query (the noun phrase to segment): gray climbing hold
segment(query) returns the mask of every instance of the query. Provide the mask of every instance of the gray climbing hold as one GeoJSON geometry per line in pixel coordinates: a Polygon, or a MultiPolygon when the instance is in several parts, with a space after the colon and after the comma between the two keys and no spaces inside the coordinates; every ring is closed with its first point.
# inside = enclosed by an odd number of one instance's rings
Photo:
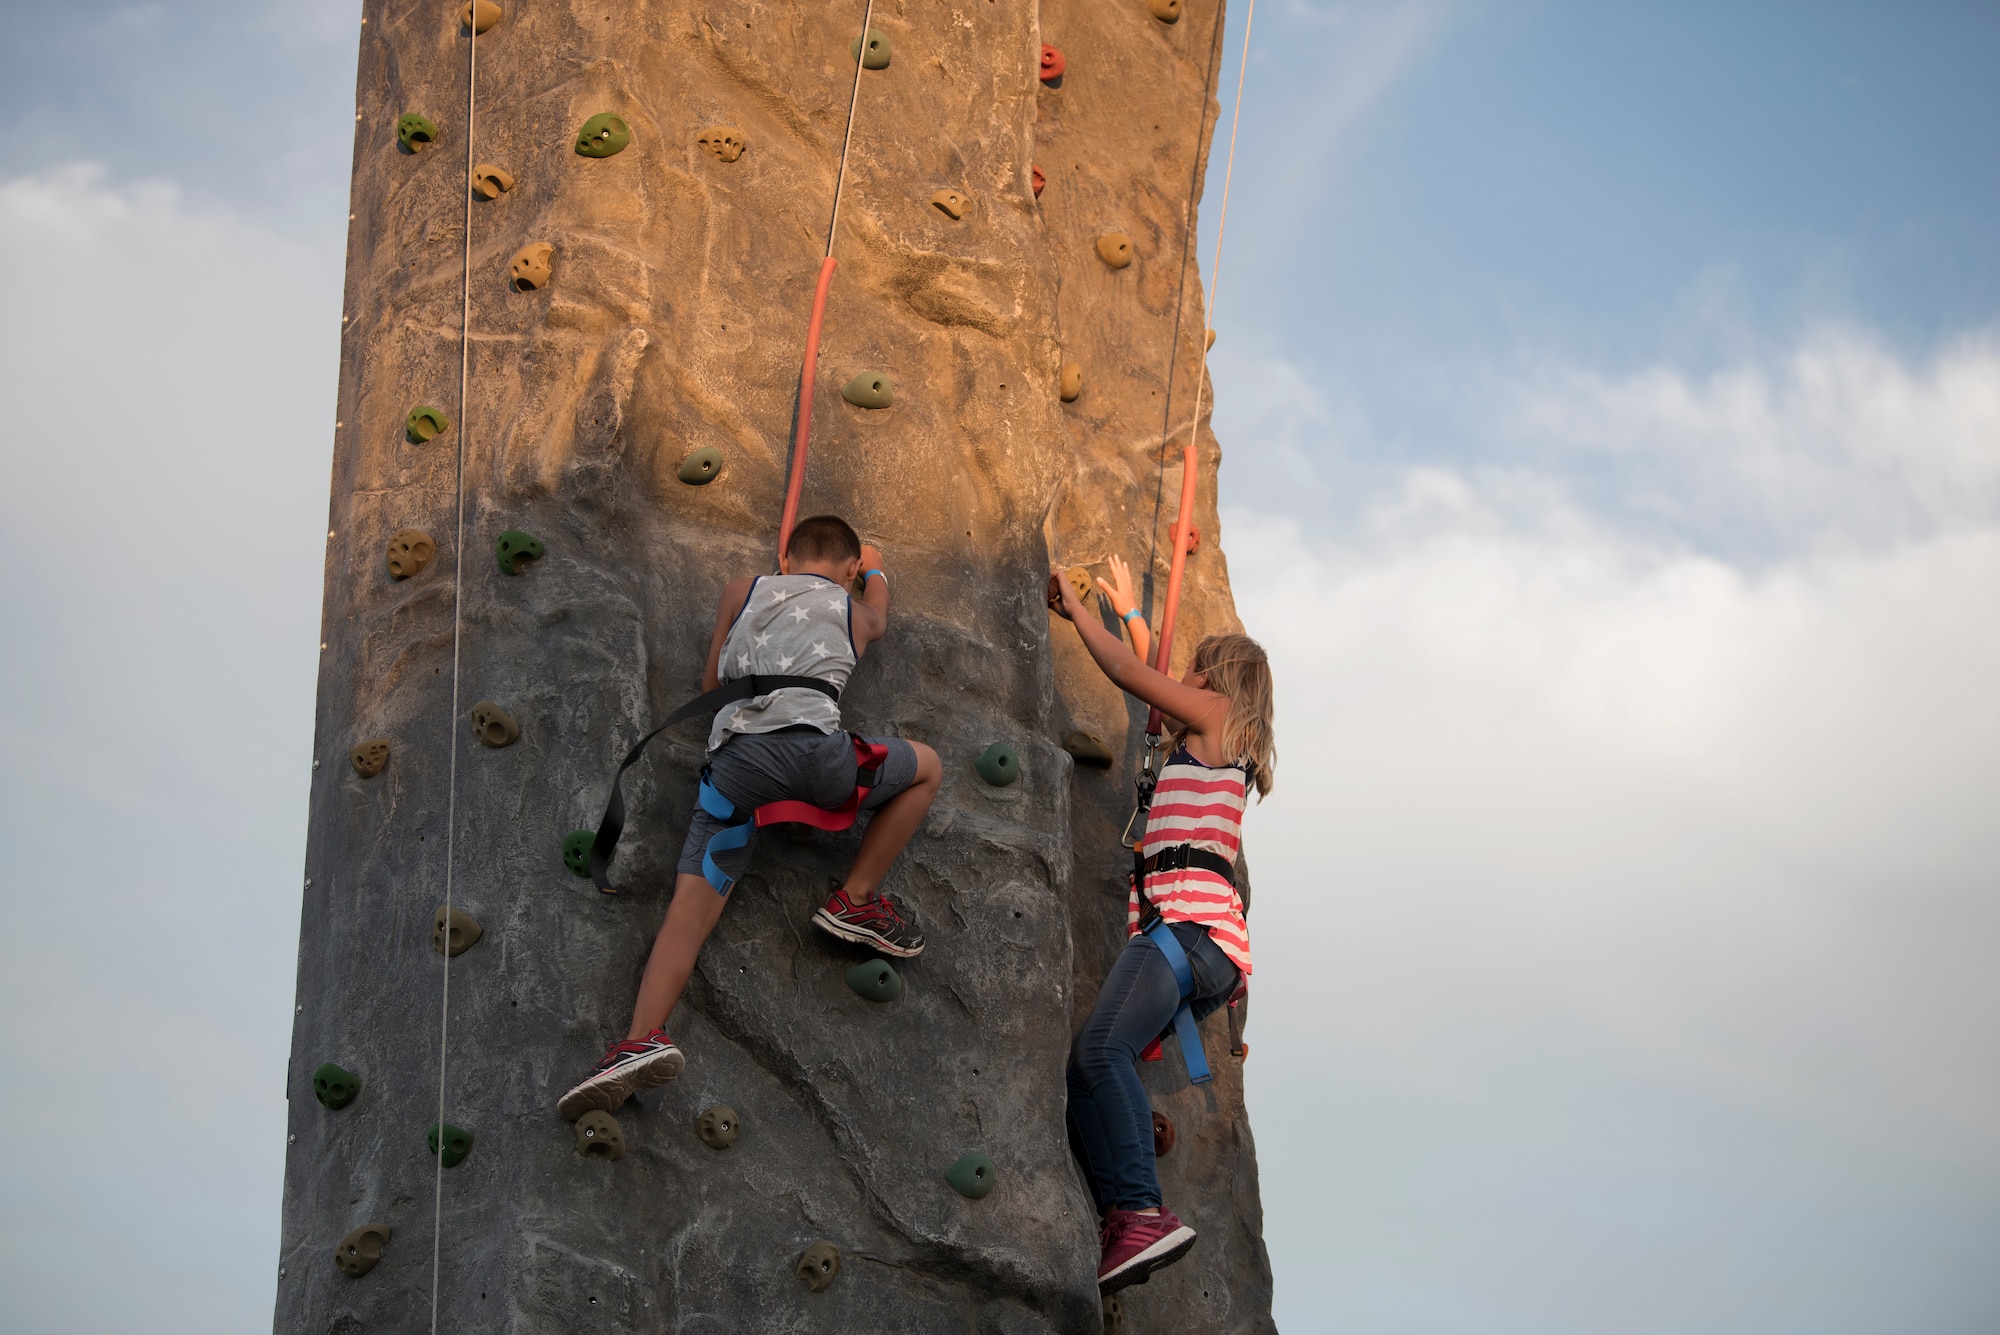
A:
{"type": "Polygon", "coordinates": [[[587,1157],[601,1157],[614,1161],[621,1159],[626,1151],[621,1128],[609,1113],[601,1110],[591,1110],[583,1114],[575,1124],[575,1142],[578,1153],[587,1157]]]}
{"type": "Polygon", "coordinates": [[[850,967],[845,974],[847,985],[859,995],[873,1002],[884,1003],[896,1000],[903,993],[903,982],[897,970],[885,960],[875,959],[850,967]]]}
{"type": "Polygon", "coordinates": [[[995,742],[975,761],[975,767],[980,777],[995,787],[1011,785],[1019,777],[1020,769],[1018,758],[1012,747],[1003,742],[995,742]]]}
{"type": "Polygon", "coordinates": [[[703,1111],[697,1122],[697,1134],[703,1142],[718,1151],[728,1149],[736,1140],[740,1130],[740,1120],[731,1108],[724,1105],[718,1105],[703,1111]]]}
{"type": "Polygon", "coordinates": [[[962,1156],[947,1169],[945,1176],[947,1181],[958,1194],[969,1199],[982,1199],[992,1190],[995,1180],[996,1170],[991,1160],[983,1154],[975,1151],[962,1156]]]}
{"type": "Polygon", "coordinates": [[[678,480],[690,485],[704,485],[717,477],[722,469],[723,457],[719,449],[711,445],[692,451],[681,463],[677,471],[678,480]]]}
{"type": "Polygon", "coordinates": [[[893,399],[893,389],[887,374],[879,372],[865,372],[851,379],[842,389],[842,397],[848,402],[858,407],[873,409],[883,409],[891,406],[893,399]]]}
{"type": "Polygon", "coordinates": [[[1079,730],[1067,733],[1062,744],[1065,751],[1069,753],[1077,764],[1106,769],[1112,766],[1115,758],[1107,746],[1093,735],[1079,730]]]}
{"type": "Polygon", "coordinates": [[[859,59],[864,69],[879,70],[889,67],[891,56],[889,42],[885,35],[871,28],[866,31],[867,47],[865,57],[862,52],[862,39],[858,37],[849,42],[851,58],[859,59]]]}
{"type": "Polygon", "coordinates": [[[828,1287],[839,1273],[842,1265],[842,1256],[838,1247],[828,1241],[819,1241],[809,1247],[797,1265],[797,1272],[813,1292],[819,1292],[828,1287]]]}
{"type": "Polygon", "coordinates": [[[352,1278],[364,1275],[375,1266],[381,1257],[382,1250],[393,1234],[388,1225],[371,1223],[363,1225],[349,1232],[335,1249],[335,1263],[341,1273],[352,1278]]]}
{"type": "Polygon", "coordinates": [[[477,943],[483,934],[480,924],[467,912],[454,906],[449,908],[440,906],[433,917],[433,949],[452,958],[460,955],[477,943]]]}

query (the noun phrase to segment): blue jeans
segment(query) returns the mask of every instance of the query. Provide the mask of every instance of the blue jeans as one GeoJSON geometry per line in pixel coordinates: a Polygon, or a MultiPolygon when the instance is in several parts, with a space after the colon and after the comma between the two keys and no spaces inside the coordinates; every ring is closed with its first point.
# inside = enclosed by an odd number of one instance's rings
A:
{"type": "MultiPolygon", "coordinates": [[[[1162,1204],[1154,1153],[1151,1103],[1135,1066],[1141,1051],[1168,1027],[1182,1000],[1172,968],[1156,944],[1146,935],[1133,936],[1109,970],[1094,1007],[1073,1042],[1067,1073],[1069,1135],[1100,1213],[1113,1205],[1125,1209],[1154,1208],[1162,1204]]],[[[1187,922],[1170,924],[1187,955],[1195,985],[1190,1001],[1197,1020],[1227,1001],[1239,984],[1239,969],[1211,940],[1206,929],[1187,922]]]]}

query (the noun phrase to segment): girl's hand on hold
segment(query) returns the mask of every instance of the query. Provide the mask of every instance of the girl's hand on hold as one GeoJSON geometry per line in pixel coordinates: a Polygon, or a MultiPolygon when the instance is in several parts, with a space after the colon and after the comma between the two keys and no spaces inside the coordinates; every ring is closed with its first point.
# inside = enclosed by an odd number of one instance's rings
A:
{"type": "Polygon", "coordinates": [[[1132,587],[1130,571],[1125,562],[1115,553],[1106,558],[1114,579],[1110,583],[1099,576],[1095,581],[1110,602],[1115,613],[1122,618],[1136,606],[1136,598],[1132,587]]]}
{"type": "Polygon", "coordinates": [[[1064,567],[1052,564],[1048,588],[1048,602],[1050,609],[1065,619],[1075,622],[1083,610],[1074,588],[1068,578],[1064,567]]]}

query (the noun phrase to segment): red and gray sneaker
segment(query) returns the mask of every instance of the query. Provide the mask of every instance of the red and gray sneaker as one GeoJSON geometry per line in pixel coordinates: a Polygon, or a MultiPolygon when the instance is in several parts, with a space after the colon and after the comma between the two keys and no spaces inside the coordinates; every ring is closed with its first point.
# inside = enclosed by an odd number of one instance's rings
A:
{"type": "Polygon", "coordinates": [[[922,954],[924,939],[886,894],[877,893],[873,899],[858,905],[848,900],[844,886],[835,888],[827,903],[814,914],[813,923],[839,939],[866,945],[884,954],[902,958],[912,958],[922,954]]]}
{"type": "Polygon", "coordinates": [[[561,1097],[558,1107],[563,1118],[573,1121],[592,1110],[615,1111],[637,1090],[658,1086],[677,1078],[684,1065],[684,1057],[663,1029],[656,1029],[641,1039],[612,1043],[592,1074],[561,1097]]]}
{"type": "Polygon", "coordinates": [[[1181,1259],[1195,1244],[1197,1233],[1164,1207],[1157,1216],[1115,1208],[1107,1215],[1101,1236],[1102,1256],[1098,1272],[1099,1293],[1108,1295],[1130,1285],[1147,1282],[1151,1274],[1181,1259]]]}

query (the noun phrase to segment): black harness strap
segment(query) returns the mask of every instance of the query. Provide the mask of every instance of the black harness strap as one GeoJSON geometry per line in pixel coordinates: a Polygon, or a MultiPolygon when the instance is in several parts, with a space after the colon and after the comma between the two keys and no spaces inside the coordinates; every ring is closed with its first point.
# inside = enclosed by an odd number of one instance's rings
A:
{"type": "Polygon", "coordinates": [[[801,676],[753,675],[726,682],[686,703],[631,748],[615,773],[605,811],[592,846],[590,866],[592,881],[603,893],[617,893],[608,878],[608,869],[625,825],[626,809],[622,791],[622,775],[638,761],[648,744],[664,731],[693,717],[712,714],[724,705],[790,688],[812,689],[838,701],[840,690],[824,680],[801,676]]]}
{"type": "Polygon", "coordinates": [[[1233,862],[1211,851],[1187,843],[1164,848],[1159,852],[1138,862],[1138,869],[1142,878],[1153,873],[1192,868],[1204,870],[1220,875],[1235,889],[1235,868],[1233,862]]]}

